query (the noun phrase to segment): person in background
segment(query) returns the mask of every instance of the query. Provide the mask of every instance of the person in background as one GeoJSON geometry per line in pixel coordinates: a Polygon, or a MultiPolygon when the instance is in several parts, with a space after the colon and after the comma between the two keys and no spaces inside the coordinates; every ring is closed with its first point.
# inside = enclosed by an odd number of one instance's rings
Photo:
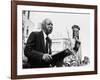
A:
{"type": "Polygon", "coordinates": [[[82,64],[81,63],[81,56],[82,58],[81,51],[81,43],[79,39],[79,33],[80,27],[78,25],[74,25],[72,26],[73,34],[73,41],[74,39],[73,44],[74,45],[73,48],[74,54],[75,54],[78,65],[82,64]]]}
{"type": "Polygon", "coordinates": [[[90,61],[88,57],[86,56],[85,55],[81,65],[86,65],[90,63],[90,61]]]}
{"type": "Polygon", "coordinates": [[[73,54],[70,55],[64,58],[64,60],[63,60],[65,65],[65,67],[68,62],[68,66],[79,66],[81,63],[81,55],[82,57],[81,52],[81,43],[79,39],[79,33],[80,27],[77,25],[73,25],[72,28],[73,32],[72,39],[68,39],[70,40],[70,44],[69,48],[72,52],[73,54]]]}

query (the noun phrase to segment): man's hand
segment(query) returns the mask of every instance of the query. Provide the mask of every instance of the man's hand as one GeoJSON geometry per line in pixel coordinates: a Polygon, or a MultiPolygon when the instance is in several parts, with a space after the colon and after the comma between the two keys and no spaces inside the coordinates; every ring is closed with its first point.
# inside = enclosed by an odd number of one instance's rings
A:
{"type": "Polygon", "coordinates": [[[52,56],[48,54],[44,54],[42,58],[45,62],[48,62],[52,60],[52,56]]]}

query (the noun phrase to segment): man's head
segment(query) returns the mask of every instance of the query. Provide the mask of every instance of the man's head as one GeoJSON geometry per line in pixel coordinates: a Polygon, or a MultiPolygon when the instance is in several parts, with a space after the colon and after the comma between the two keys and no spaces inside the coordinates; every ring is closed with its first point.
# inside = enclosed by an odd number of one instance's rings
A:
{"type": "Polygon", "coordinates": [[[44,19],[42,23],[42,29],[47,35],[51,33],[53,29],[53,24],[51,20],[49,19],[44,19]]]}

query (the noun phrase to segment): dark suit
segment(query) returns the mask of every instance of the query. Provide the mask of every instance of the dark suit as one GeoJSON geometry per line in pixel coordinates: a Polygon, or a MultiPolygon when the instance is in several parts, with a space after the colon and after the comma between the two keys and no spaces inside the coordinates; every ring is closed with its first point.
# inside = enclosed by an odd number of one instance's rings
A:
{"type": "MultiPolygon", "coordinates": [[[[27,41],[26,46],[24,50],[25,57],[26,56],[28,59],[28,63],[29,63],[31,68],[35,68],[44,67],[49,67],[49,64],[51,63],[48,63],[42,60],[43,53],[44,55],[46,52],[45,48],[46,50],[45,46],[44,37],[42,30],[41,32],[32,32],[29,37],[27,41]]],[[[49,47],[50,49],[51,44],[51,42],[49,47]]]]}

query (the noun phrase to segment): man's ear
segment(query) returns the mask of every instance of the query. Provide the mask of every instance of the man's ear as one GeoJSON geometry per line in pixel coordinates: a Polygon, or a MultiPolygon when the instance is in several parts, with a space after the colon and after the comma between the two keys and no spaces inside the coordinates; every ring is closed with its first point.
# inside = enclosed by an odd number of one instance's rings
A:
{"type": "Polygon", "coordinates": [[[44,29],[44,25],[45,24],[41,23],[41,28],[44,29]]]}
{"type": "Polygon", "coordinates": [[[43,31],[44,30],[46,25],[44,24],[46,23],[41,23],[42,27],[43,31]]]}

